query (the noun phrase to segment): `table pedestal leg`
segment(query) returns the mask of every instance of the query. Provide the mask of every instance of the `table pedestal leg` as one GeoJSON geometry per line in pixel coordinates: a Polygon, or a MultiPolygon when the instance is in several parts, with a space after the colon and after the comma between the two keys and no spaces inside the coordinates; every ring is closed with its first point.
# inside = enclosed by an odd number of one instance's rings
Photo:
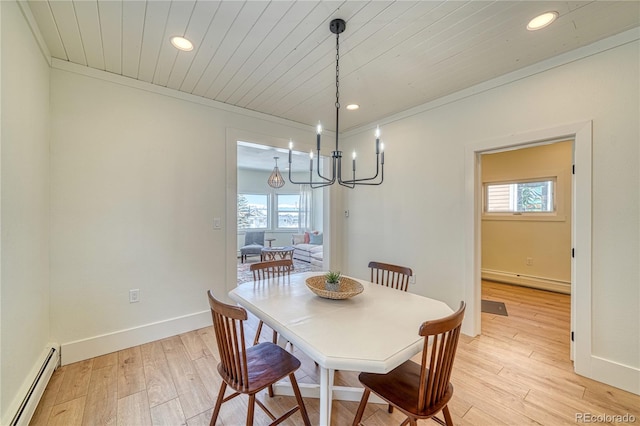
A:
{"type": "Polygon", "coordinates": [[[334,376],[334,370],[320,367],[320,415],[319,422],[320,426],[329,426],[331,418],[332,399],[332,395],[334,376]]]}

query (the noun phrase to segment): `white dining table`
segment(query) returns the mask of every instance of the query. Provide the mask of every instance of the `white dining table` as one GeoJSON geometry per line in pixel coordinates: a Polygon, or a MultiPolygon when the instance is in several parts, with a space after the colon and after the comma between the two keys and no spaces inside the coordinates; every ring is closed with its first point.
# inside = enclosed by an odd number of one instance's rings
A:
{"type": "MultiPolygon", "coordinates": [[[[381,373],[387,373],[422,350],[423,338],[417,334],[422,322],[448,316],[454,311],[443,302],[411,293],[385,287],[363,280],[356,279],[364,286],[363,292],[348,299],[336,300],[319,297],[306,287],[306,279],[324,273],[308,272],[240,284],[229,293],[230,298],[242,306],[277,332],[284,339],[303,352],[317,363],[320,369],[320,385],[299,384],[304,397],[320,397],[320,410],[319,425],[326,426],[330,425],[332,399],[359,401],[363,389],[333,386],[334,370],[381,373]]],[[[276,393],[290,394],[281,386],[275,386],[276,393]]]]}

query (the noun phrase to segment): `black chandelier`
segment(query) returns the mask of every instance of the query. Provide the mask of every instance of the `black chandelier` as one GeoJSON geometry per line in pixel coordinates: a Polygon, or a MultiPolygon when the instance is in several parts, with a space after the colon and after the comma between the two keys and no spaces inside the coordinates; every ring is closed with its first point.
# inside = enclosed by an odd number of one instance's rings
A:
{"type": "Polygon", "coordinates": [[[332,185],[336,182],[343,186],[350,188],[354,188],[358,185],[378,185],[382,184],[384,176],[384,157],[383,144],[380,143],[380,133],[379,128],[376,128],[375,137],[376,171],[374,176],[367,178],[362,178],[356,179],[356,152],[353,153],[352,166],[352,179],[342,179],[342,151],[339,150],[339,112],[340,108],[339,95],[339,35],[346,29],[346,24],[344,20],[340,19],[335,19],[330,22],[330,31],[336,35],[336,100],[335,104],[336,110],[335,151],[332,151],[331,160],[331,177],[326,177],[321,174],[320,167],[320,158],[322,126],[318,122],[317,131],[317,174],[320,180],[313,181],[313,171],[314,167],[313,162],[313,151],[310,152],[309,173],[309,180],[305,182],[294,181],[291,176],[292,164],[292,153],[293,143],[289,142],[289,181],[293,184],[299,184],[308,185],[312,188],[319,188],[332,185]]]}

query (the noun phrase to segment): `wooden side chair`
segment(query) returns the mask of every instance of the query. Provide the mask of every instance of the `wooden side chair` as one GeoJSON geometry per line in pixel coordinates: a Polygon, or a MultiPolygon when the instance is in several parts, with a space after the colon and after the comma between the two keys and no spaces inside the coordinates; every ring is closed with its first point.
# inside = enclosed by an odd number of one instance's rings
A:
{"type": "Polygon", "coordinates": [[[381,262],[371,261],[368,265],[371,270],[371,282],[390,287],[404,291],[408,290],[409,280],[413,273],[411,268],[381,262]]]}
{"type": "Polygon", "coordinates": [[[217,369],[223,380],[221,385],[212,417],[209,426],[215,425],[222,404],[241,394],[247,394],[249,398],[246,425],[253,425],[255,404],[257,403],[273,421],[272,425],[279,424],[299,410],[304,424],[310,426],[309,418],[294,373],[301,365],[300,361],[291,354],[280,347],[270,342],[266,342],[246,348],[245,344],[243,323],[247,318],[247,311],[241,307],[229,305],[218,301],[209,290],[208,296],[220,359],[217,369]],[[298,404],[277,419],[256,397],[257,393],[288,376],[298,404]],[[225,398],[225,393],[227,386],[231,387],[236,392],[225,398]]]}
{"type": "Polygon", "coordinates": [[[419,365],[410,360],[402,364],[387,374],[360,373],[359,380],[365,389],[353,423],[356,426],[360,424],[370,393],[374,393],[399,410],[408,417],[401,425],[417,425],[417,420],[431,418],[441,424],[454,425],[447,405],[453,394],[453,386],[450,382],[450,378],[466,304],[462,301],[457,312],[445,318],[424,322],[419,329],[419,335],[424,337],[421,365],[419,365]],[[445,422],[433,416],[440,411],[444,414],[445,422]]]}
{"type": "MultiPolygon", "coordinates": [[[[253,274],[253,280],[256,281],[273,278],[281,276],[288,276],[293,269],[293,261],[290,259],[270,261],[256,263],[251,265],[250,268],[253,274]]],[[[254,345],[258,344],[264,321],[260,320],[258,325],[256,334],[253,343],[254,345]]],[[[277,332],[273,330],[273,343],[277,343],[277,332]]]]}

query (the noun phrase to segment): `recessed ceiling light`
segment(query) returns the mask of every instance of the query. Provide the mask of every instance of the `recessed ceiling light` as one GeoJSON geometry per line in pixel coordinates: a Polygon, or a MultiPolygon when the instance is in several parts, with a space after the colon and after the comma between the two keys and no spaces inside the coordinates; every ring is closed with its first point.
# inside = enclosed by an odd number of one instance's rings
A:
{"type": "Polygon", "coordinates": [[[558,12],[551,11],[542,14],[534,18],[528,23],[527,28],[528,30],[533,31],[541,29],[549,25],[556,20],[559,15],[558,12]]]}
{"type": "Polygon", "coordinates": [[[349,110],[355,110],[359,109],[359,105],[357,104],[350,104],[346,106],[346,109],[349,110]]]}
{"type": "Polygon", "coordinates": [[[189,51],[193,50],[194,47],[192,42],[183,37],[179,36],[173,36],[170,40],[172,45],[178,49],[184,51],[189,51]]]}

